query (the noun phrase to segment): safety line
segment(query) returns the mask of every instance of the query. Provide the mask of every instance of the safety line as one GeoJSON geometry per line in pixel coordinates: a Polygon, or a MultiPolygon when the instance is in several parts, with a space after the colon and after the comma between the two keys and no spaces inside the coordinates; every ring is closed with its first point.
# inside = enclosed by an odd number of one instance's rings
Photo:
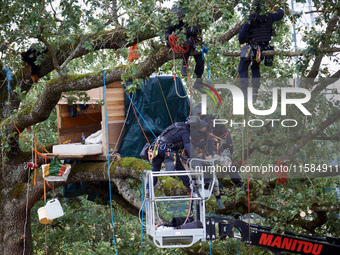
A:
{"type": "Polygon", "coordinates": [[[146,170],[143,171],[142,184],[142,206],[141,210],[142,214],[141,225],[141,249],[140,254],[142,255],[143,245],[143,212],[144,196],[144,177],[146,170]]]}
{"type": "Polygon", "coordinates": [[[133,102],[131,98],[128,94],[126,90],[123,86],[121,82],[120,83],[125,93],[128,97],[131,102],[139,114],[140,116],[143,120],[145,124],[146,124],[150,131],[153,135],[156,139],[157,137],[151,129],[145,120],[140,112],[136,106],[133,102]]]}
{"type": "MultiPolygon", "coordinates": [[[[13,123],[16,129],[26,143],[30,146],[33,151],[34,149],[26,140],[22,134],[19,130],[15,123],[14,119],[13,122],[13,123]]],[[[37,151],[35,152],[37,153],[44,158],[47,159],[47,157],[46,157],[37,151]]]]}
{"type": "Polygon", "coordinates": [[[142,131],[143,134],[148,143],[150,144],[150,143],[141,125],[138,117],[135,110],[134,105],[132,108],[134,112],[134,114],[142,131]]]}
{"type": "MultiPolygon", "coordinates": [[[[181,45],[177,45],[177,40],[176,36],[172,34],[173,35],[170,35],[168,39],[171,49],[173,53],[174,62],[175,62],[175,58],[174,54],[182,52],[183,60],[185,64],[188,78],[190,95],[192,95],[191,90],[191,81],[187,62],[184,54],[189,51],[190,47],[186,42],[184,44],[183,42],[183,47],[179,46],[181,45]]],[[[191,116],[192,106],[192,97],[190,97],[190,108],[189,117],[191,116]]],[[[174,75],[174,81],[175,79],[175,73],[174,75]]],[[[177,88],[176,91],[177,93],[177,88]]],[[[176,83],[175,84],[176,86],[176,83]]]]}
{"type": "MultiPolygon", "coordinates": [[[[114,246],[115,250],[115,254],[117,255],[116,243],[115,236],[114,226],[113,213],[112,197],[111,182],[110,173],[111,169],[110,166],[109,147],[109,142],[108,133],[107,131],[106,133],[107,151],[108,169],[109,186],[110,200],[111,218],[113,234],[114,246]]],[[[107,107],[106,90],[105,75],[106,71],[105,69],[103,74],[104,90],[104,95],[105,107],[106,125],[106,129],[108,132],[108,122],[107,107]]]]}
{"type": "Polygon", "coordinates": [[[164,93],[161,85],[159,79],[158,75],[156,73],[156,75],[160,89],[161,89],[162,95],[167,109],[171,122],[173,125],[173,121],[170,113],[166,99],[164,95],[164,93]]]}
{"type": "MultiPolygon", "coordinates": [[[[27,179],[27,184],[26,201],[26,213],[24,225],[24,238],[23,243],[24,241],[23,255],[25,255],[26,245],[26,233],[28,218],[28,210],[29,190],[30,174],[30,170],[28,167],[27,169],[28,174],[27,179]]],[[[33,144],[33,133],[32,135],[32,146],[33,144]]],[[[33,158],[33,149],[32,151],[32,160],[33,158]]]]}
{"type": "MultiPolygon", "coordinates": [[[[251,255],[251,246],[250,231],[251,233],[250,224],[250,191],[249,187],[250,189],[249,181],[250,183],[249,177],[250,179],[249,175],[250,175],[248,171],[247,175],[247,179],[248,197],[248,225],[249,243],[249,255],[251,255]]],[[[249,125],[247,125],[247,166],[249,166],[249,125]]],[[[247,124],[249,120],[249,108],[247,103],[247,124]]]]}
{"type": "MultiPolygon", "coordinates": [[[[128,118],[131,107],[132,104],[130,102],[129,106],[125,119],[124,123],[122,127],[118,138],[117,141],[120,141],[122,134],[124,130],[124,128],[126,124],[127,118],[128,118]]],[[[117,142],[113,151],[113,153],[117,150],[118,142],[117,142]]]]}

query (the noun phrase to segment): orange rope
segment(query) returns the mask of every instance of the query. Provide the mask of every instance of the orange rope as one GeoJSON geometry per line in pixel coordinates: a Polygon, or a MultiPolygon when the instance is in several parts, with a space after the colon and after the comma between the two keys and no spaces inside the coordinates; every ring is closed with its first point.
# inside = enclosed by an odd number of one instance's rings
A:
{"type": "Polygon", "coordinates": [[[46,204],[46,183],[44,179],[44,201],[46,204]]]}
{"type": "MultiPolygon", "coordinates": [[[[247,175],[247,179],[248,197],[248,222],[249,240],[249,255],[251,255],[251,243],[250,236],[251,232],[250,225],[250,194],[249,189],[250,191],[250,187],[249,182],[250,184],[249,177],[249,171],[248,171],[247,175]]],[[[249,125],[247,125],[247,166],[249,166],[249,125]]],[[[247,124],[249,120],[249,109],[247,106],[247,124]]]]}
{"type": "Polygon", "coordinates": [[[15,124],[15,122],[13,119],[13,123],[16,129],[23,139],[30,147],[32,150],[33,150],[42,157],[46,159],[48,158],[46,157],[36,150],[29,144],[21,133],[18,128],[15,124]]]}
{"type": "Polygon", "coordinates": [[[46,183],[52,190],[53,188],[53,187],[49,185],[48,181],[46,181],[46,183]]]}
{"type": "Polygon", "coordinates": [[[183,54],[183,55],[187,52],[189,51],[190,47],[187,43],[184,43],[182,48],[181,46],[177,44],[177,39],[175,35],[172,34],[168,36],[170,37],[168,38],[169,42],[171,48],[174,53],[178,53],[182,52],[183,54]]]}
{"type": "MultiPolygon", "coordinates": [[[[37,143],[36,142],[36,138],[34,137],[35,152],[35,159],[34,163],[37,164],[37,154],[36,151],[37,153],[36,147],[37,143]]],[[[34,185],[36,185],[36,173],[37,171],[36,170],[38,169],[34,168],[34,185]]]]}
{"type": "MultiPolygon", "coordinates": [[[[142,131],[144,136],[149,144],[150,144],[150,143],[142,127],[142,125],[141,125],[138,117],[135,110],[134,105],[135,104],[131,103],[132,108],[134,112],[135,116],[142,131]]],[[[125,87],[127,87],[126,84],[125,85],[124,83],[125,87]]]]}
{"type": "MultiPolygon", "coordinates": [[[[184,54],[189,51],[190,47],[186,42],[184,42],[183,47],[179,45],[176,37],[174,34],[170,34],[168,39],[171,49],[173,52],[174,53],[182,53],[184,62],[186,66],[188,76],[190,95],[191,93],[191,81],[189,73],[188,66],[187,62],[186,62],[184,54]]],[[[190,98],[190,108],[189,117],[191,116],[192,106],[192,98],[190,98]]],[[[175,79],[175,73],[174,75],[174,81],[175,79]]]]}

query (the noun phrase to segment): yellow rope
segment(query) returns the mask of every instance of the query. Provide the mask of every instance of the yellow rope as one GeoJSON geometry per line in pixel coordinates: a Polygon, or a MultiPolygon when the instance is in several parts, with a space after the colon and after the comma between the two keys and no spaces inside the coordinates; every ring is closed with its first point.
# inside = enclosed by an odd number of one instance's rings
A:
{"type": "Polygon", "coordinates": [[[168,107],[167,102],[164,95],[160,82],[157,73],[156,76],[158,80],[159,86],[161,90],[164,101],[169,115],[171,122],[173,125],[173,121],[168,107]]]}

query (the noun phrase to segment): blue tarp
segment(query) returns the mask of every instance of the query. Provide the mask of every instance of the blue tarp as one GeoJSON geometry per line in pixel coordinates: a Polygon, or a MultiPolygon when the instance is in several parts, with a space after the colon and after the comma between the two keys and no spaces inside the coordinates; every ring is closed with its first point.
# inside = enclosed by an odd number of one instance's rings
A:
{"type": "MultiPolygon", "coordinates": [[[[184,122],[190,114],[190,102],[188,97],[182,98],[181,96],[186,96],[186,91],[179,77],[176,77],[176,88],[173,76],[150,77],[141,84],[141,88],[136,91],[133,96],[130,94],[134,104],[137,109],[136,112],[142,127],[151,144],[155,138],[152,132],[157,136],[166,128],[172,124],[166,105],[167,104],[173,122],[184,122]],[[165,99],[163,98],[162,91],[163,91],[165,99]],[[139,115],[138,110],[142,116],[139,115]]],[[[125,102],[125,106],[127,118],[126,125],[126,130],[118,151],[122,157],[139,157],[140,152],[147,141],[142,132],[132,108],[129,111],[130,100],[126,95],[125,102]]]]}

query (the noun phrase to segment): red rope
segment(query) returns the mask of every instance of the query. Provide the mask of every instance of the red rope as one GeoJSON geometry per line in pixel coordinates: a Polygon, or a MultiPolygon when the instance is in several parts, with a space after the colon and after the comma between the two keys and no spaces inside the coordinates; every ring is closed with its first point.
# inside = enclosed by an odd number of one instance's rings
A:
{"type": "Polygon", "coordinates": [[[21,133],[18,128],[15,124],[15,122],[13,119],[13,123],[16,129],[23,139],[31,148],[33,150],[42,157],[46,159],[48,158],[46,157],[40,153],[29,144],[21,133]]]}
{"type": "MultiPolygon", "coordinates": [[[[250,191],[249,178],[249,171],[247,174],[247,179],[248,197],[248,222],[249,240],[249,255],[251,255],[251,241],[250,236],[251,232],[250,225],[250,194],[249,189],[250,191]]],[[[247,125],[247,166],[249,166],[249,125],[247,125]]],[[[247,106],[247,124],[249,120],[249,109],[247,106]]]]}
{"type": "MultiPolygon", "coordinates": [[[[34,136],[34,141],[35,149],[34,147],[35,153],[35,159],[34,163],[37,164],[37,149],[36,151],[37,145],[36,139],[34,136]]],[[[37,171],[36,170],[38,169],[34,168],[34,185],[36,185],[36,175],[37,171]]]]}
{"type": "MultiPolygon", "coordinates": [[[[278,184],[285,184],[285,183],[287,179],[287,170],[286,172],[284,171],[279,171],[277,174],[279,178],[278,179],[278,184]]],[[[281,164],[283,167],[284,168],[288,168],[288,167],[287,163],[280,163],[285,160],[283,159],[281,159],[277,161],[276,165],[278,168],[281,164]]]]}
{"type": "MultiPolygon", "coordinates": [[[[132,108],[134,112],[135,116],[142,131],[144,136],[149,144],[150,144],[150,143],[143,129],[141,124],[140,123],[139,119],[136,113],[134,106],[132,102],[132,100],[129,95],[128,96],[130,99],[132,108]]],[[[123,85],[126,87],[126,86],[124,83],[123,85]]]]}
{"type": "MultiPolygon", "coordinates": [[[[174,34],[170,34],[172,35],[169,35],[168,39],[171,49],[173,53],[182,53],[184,62],[186,66],[188,76],[189,84],[189,90],[191,95],[191,81],[189,73],[188,66],[187,62],[186,62],[184,54],[189,51],[190,47],[186,42],[184,42],[183,47],[178,44],[178,41],[175,35],[174,34]]],[[[190,108],[189,117],[191,116],[192,106],[192,98],[190,98],[190,108]]],[[[175,79],[175,73],[174,75],[174,81],[175,79]]]]}
{"type": "Polygon", "coordinates": [[[171,48],[174,53],[180,53],[182,52],[184,56],[185,53],[189,51],[190,47],[186,42],[183,45],[183,47],[177,44],[177,39],[175,35],[171,34],[168,39],[169,43],[171,48]]]}

